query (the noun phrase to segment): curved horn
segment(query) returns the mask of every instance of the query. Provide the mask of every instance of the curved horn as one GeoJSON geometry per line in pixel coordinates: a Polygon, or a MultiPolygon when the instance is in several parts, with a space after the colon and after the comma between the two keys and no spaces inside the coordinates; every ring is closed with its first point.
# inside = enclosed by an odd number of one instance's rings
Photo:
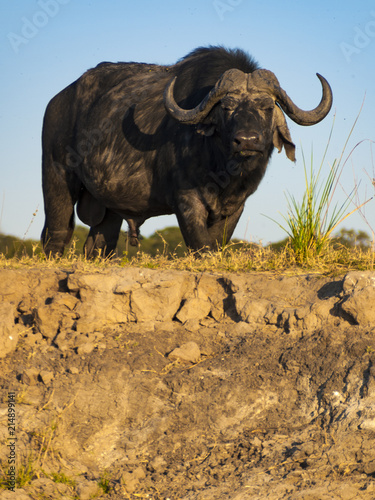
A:
{"type": "Polygon", "coordinates": [[[255,88],[268,91],[275,97],[277,102],[284,112],[297,124],[306,126],[313,125],[323,120],[330,110],[332,105],[333,100],[331,87],[325,78],[319,74],[317,74],[322,86],[322,97],[318,106],[310,111],[305,111],[296,106],[287,94],[281,87],[277,79],[273,73],[267,70],[258,70],[249,74],[248,87],[248,91],[255,88]]]}
{"type": "Polygon", "coordinates": [[[177,77],[174,77],[167,85],[164,92],[164,102],[166,109],[171,116],[182,123],[189,124],[197,124],[205,118],[217,102],[226,94],[234,89],[246,84],[246,74],[237,69],[232,69],[226,71],[219,79],[215,85],[201,102],[194,108],[187,110],[179,107],[174,98],[173,93],[175,84],[177,77]]]}
{"type": "Polygon", "coordinates": [[[309,111],[302,110],[295,105],[283,89],[279,88],[279,95],[277,95],[277,101],[285,113],[297,124],[307,126],[316,124],[325,118],[331,109],[333,99],[331,87],[324,77],[317,73],[317,74],[322,86],[322,97],[320,102],[317,107],[309,111]]]}

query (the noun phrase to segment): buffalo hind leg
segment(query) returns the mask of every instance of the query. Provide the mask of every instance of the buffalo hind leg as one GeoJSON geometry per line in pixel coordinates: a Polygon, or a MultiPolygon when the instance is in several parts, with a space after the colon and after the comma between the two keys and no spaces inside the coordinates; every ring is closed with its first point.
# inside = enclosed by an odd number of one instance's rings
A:
{"type": "Polygon", "coordinates": [[[43,186],[45,217],[45,223],[42,232],[41,238],[44,251],[47,256],[62,256],[65,247],[69,242],[72,236],[74,228],[74,205],[77,200],[80,187],[80,181],[75,175],[67,173],[53,165],[43,172],[43,186]]]}
{"type": "Polygon", "coordinates": [[[64,224],[65,229],[54,229],[54,221],[49,224],[47,220],[43,228],[41,238],[44,251],[47,257],[59,257],[63,254],[65,247],[70,241],[73,234],[75,224],[74,221],[74,214],[72,210],[72,213],[66,220],[64,224]]]}
{"type": "Polygon", "coordinates": [[[90,231],[87,239],[84,245],[84,252],[87,258],[93,258],[99,256],[104,257],[113,256],[115,252],[123,218],[110,210],[106,209],[105,215],[102,221],[98,224],[90,228],[90,231]]]}

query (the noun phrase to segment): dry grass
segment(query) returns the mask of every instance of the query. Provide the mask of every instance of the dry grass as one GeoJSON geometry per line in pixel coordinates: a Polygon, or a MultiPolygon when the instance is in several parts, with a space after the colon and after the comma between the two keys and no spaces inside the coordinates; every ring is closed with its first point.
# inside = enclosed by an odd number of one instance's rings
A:
{"type": "Polygon", "coordinates": [[[194,272],[260,272],[295,273],[314,272],[329,275],[341,274],[351,270],[374,270],[375,254],[373,248],[348,248],[331,244],[326,245],[324,252],[318,253],[310,252],[303,262],[289,244],[280,250],[253,244],[237,245],[239,244],[231,244],[221,251],[205,253],[201,256],[189,253],[182,257],[164,253],[160,254],[155,257],[140,251],[135,257],[129,260],[126,256],[109,259],[97,258],[90,261],[81,255],[76,255],[73,249],[62,258],[57,259],[47,258],[42,254],[36,251],[32,257],[26,256],[9,259],[0,254],[0,269],[52,268],[69,269],[78,269],[89,272],[97,272],[104,269],[115,268],[139,267],[153,269],[176,270],[184,270],[194,272]]]}
{"type": "Polygon", "coordinates": [[[139,253],[138,257],[129,262],[122,261],[121,266],[135,266],[160,269],[168,269],[187,270],[193,272],[276,272],[283,273],[287,272],[296,273],[311,271],[326,274],[332,274],[343,273],[349,270],[374,270],[374,252],[370,249],[363,250],[359,248],[349,249],[345,247],[335,248],[328,245],[324,254],[312,254],[307,256],[305,261],[301,262],[293,249],[288,245],[281,250],[275,250],[270,247],[264,247],[256,245],[250,245],[238,248],[234,244],[219,252],[210,253],[198,258],[191,253],[184,258],[169,258],[165,256],[152,257],[146,254],[139,253]]]}

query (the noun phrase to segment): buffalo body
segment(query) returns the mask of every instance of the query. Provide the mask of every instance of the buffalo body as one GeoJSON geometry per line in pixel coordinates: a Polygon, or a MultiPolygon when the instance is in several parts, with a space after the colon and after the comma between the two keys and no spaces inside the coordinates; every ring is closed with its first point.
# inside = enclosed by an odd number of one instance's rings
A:
{"type": "Polygon", "coordinates": [[[52,99],[46,110],[43,128],[43,190],[46,216],[42,237],[44,249],[47,254],[61,255],[73,232],[75,204],[78,217],[91,228],[85,246],[87,255],[111,253],[115,249],[123,219],[128,222],[130,243],[138,244],[139,227],[149,217],[175,213],[186,243],[192,250],[213,249],[229,240],[243,210],[246,199],[256,190],[265,173],[268,162],[275,146],[280,151],[284,148],[288,158],[294,161],[294,147],[283,113],[300,125],[311,125],[323,119],[329,111],[332,101],[331,89],[325,79],[319,75],[323,89],[323,98],[313,111],[303,111],[296,107],[270,71],[259,69],[256,63],[241,50],[228,50],[221,47],[198,48],[173,66],[166,66],[138,63],[102,63],[88,71],[52,99]]]}

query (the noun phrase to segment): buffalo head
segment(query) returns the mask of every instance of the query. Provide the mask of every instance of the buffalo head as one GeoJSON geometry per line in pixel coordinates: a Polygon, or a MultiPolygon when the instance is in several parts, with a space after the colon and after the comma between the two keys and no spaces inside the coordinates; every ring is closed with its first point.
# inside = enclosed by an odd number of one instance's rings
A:
{"type": "Polygon", "coordinates": [[[173,94],[176,77],[169,82],[164,93],[164,103],[169,114],[178,121],[185,124],[195,124],[199,133],[209,136],[215,134],[220,136],[230,155],[238,161],[244,160],[254,156],[269,156],[274,146],[280,153],[283,147],[289,160],[295,161],[295,146],[292,141],[289,130],[282,111],[295,122],[300,125],[313,125],[321,121],[328,113],[332,104],[332,93],[329,84],[321,75],[317,74],[322,86],[323,95],[321,101],[317,107],[310,111],[304,111],[297,107],[281,87],[275,75],[267,70],[260,69],[250,73],[245,73],[238,69],[230,69],[223,74],[203,100],[195,107],[189,110],[183,109],[176,103],[173,94]]]}

